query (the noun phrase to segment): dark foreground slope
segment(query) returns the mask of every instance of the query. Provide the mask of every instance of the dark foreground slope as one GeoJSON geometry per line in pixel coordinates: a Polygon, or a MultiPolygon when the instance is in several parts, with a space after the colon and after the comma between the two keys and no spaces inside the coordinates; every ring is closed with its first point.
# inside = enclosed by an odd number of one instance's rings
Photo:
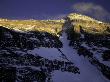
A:
{"type": "Polygon", "coordinates": [[[31,82],[35,81],[42,82],[50,82],[51,80],[51,72],[55,71],[53,70],[58,70],[65,71],[73,73],[79,73],[79,69],[76,67],[75,67],[73,63],[69,61],[57,60],[58,59],[52,60],[50,60],[40,56],[41,55],[37,54],[34,55],[28,52],[28,51],[33,49],[36,48],[42,47],[53,48],[60,48],[64,45],[62,43],[57,36],[51,34],[46,32],[33,31],[27,32],[22,32],[22,33],[18,31],[12,30],[9,29],[1,26],[0,29],[0,64],[0,81],[3,82],[16,82],[14,81],[23,82],[31,82]]]}

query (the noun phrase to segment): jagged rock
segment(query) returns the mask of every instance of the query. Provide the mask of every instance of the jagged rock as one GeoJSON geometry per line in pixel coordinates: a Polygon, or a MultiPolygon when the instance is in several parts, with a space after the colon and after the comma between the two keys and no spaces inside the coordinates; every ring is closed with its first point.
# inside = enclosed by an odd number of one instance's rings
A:
{"type": "Polygon", "coordinates": [[[89,50],[82,46],[80,46],[78,50],[78,54],[81,55],[83,55],[85,58],[87,55],[88,59],[89,57],[93,57],[93,53],[89,51],[89,50]]]}
{"type": "Polygon", "coordinates": [[[103,52],[102,57],[104,61],[106,61],[110,60],[110,50],[107,50],[103,52]]]}
{"type": "Polygon", "coordinates": [[[16,68],[14,67],[8,67],[0,64],[0,82],[15,82],[16,80],[16,68]]]}
{"type": "MultiPolygon", "coordinates": [[[[49,79],[50,79],[51,73],[52,72],[56,70],[61,70],[59,71],[65,72],[63,71],[74,73],[80,73],[79,70],[79,68],[73,65],[75,64],[71,62],[60,61],[58,60],[50,60],[37,55],[35,56],[22,51],[22,53],[25,53],[23,54],[17,53],[16,50],[13,50],[13,51],[9,49],[5,50],[1,50],[0,53],[0,65],[4,68],[2,69],[6,69],[11,68],[11,67],[16,69],[15,73],[14,71],[15,75],[14,77],[17,78],[18,82],[27,82],[25,81],[31,82],[35,81],[42,82],[46,82],[47,77],[49,79]],[[35,70],[38,68],[39,68],[39,70],[35,70]],[[6,67],[7,66],[9,67],[6,67]]],[[[8,73],[8,71],[5,72],[8,73]]],[[[3,77],[2,79],[4,80],[3,77]]],[[[3,76],[2,74],[1,76],[3,76]]],[[[14,82],[13,80],[12,82],[14,82]]]]}
{"type": "Polygon", "coordinates": [[[1,43],[0,47],[5,47],[3,48],[8,47],[16,47],[24,49],[31,49],[42,46],[43,47],[55,47],[57,48],[60,47],[58,48],[62,47],[62,44],[58,37],[54,35],[44,32],[37,32],[39,31],[33,32],[35,31],[26,32],[22,33],[11,30],[4,27],[0,26],[0,45],[1,43]]]}

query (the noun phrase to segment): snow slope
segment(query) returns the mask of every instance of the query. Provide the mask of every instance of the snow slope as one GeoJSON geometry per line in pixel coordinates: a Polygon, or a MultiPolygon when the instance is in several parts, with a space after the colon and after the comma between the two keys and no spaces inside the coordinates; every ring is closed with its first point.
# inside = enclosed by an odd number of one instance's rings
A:
{"type": "Polygon", "coordinates": [[[63,48],[58,49],[54,48],[43,48],[45,47],[36,48],[32,50],[28,51],[28,53],[31,53],[35,55],[38,54],[43,57],[53,60],[55,59],[59,60],[70,61],[74,63],[76,67],[77,66],[79,68],[80,72],[80,74],[75,74],[66,72],[56,71],[52,72],[52,78],[53,82],[110,82],[110,81],[105,78],[101,73],[101,72],[97,70],[97,68],[90,64],[90,63],[87,59],[82,56],[80,56],[76,53],[78,52],[67,44],[69,44],[69,40],[67,40],[67,36],[65,32],[64,31],[61,37],[60,36],[60,40],[61,40],[63,44],[63,48]]]}

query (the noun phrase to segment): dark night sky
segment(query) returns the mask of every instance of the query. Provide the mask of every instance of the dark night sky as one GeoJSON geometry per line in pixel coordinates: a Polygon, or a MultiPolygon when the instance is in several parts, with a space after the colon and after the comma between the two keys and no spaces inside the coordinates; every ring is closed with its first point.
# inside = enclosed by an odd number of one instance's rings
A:
{"type": "MultiPolygon", "coordinates": [[[[60,18],[72,12],[76,12],[73,8],[72,10],[72,6],[73,6],[78,3],[83,3],[81,2],[85,3],[85,5],[89,3],[95,4],[95,6],[98,5],[103,8],[104,11],[105,9],[108,14],[110,12],[109,3],[110,5],[110,0],[0,0],[0,18],[18,19],[32,19],[30,18],[39,19],[47,19],[52,18],[54,19],[59,17],[60,18]]],[[[80,13],[82,13],[82,10],[81,12],[77,11],[80,13]]],[[[83,14],[85,14],[84,12],[83,14]]]]}

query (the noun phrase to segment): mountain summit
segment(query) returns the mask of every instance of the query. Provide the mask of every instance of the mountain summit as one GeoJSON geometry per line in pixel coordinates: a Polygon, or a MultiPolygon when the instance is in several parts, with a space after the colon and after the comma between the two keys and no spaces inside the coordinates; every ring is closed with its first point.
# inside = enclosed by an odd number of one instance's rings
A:
{"type": "Polygon", "coordinates": [[[76,20],[74,19],[79,20],[83,20],[88,21],[86,20],[90,21],[94,21],[96,20],[88,16],[80,14],[74,13],[72,13],[67,16],[67,17],[71,19],[72,20],[76,20]]]}

